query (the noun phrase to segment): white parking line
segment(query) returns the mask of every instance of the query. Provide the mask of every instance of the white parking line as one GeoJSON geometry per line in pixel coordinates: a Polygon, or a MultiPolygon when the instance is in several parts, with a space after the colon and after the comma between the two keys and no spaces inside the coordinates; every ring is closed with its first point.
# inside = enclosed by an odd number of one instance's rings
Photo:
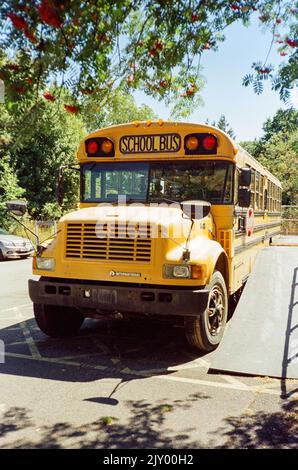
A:
{"type": "Polygon", "coordinates": [[[25,339],[33,358],[36,359],[40,359],[41,357],[40,353],[30,333],[30,331],[28,327],[27,326],[25,321],[21,321],[23,322],[20,322],[20,326],[24,335],[25,339]]]}
{"type": "MultiPolygon", "coordinates": [[[[256,386],[249,386],[239,381],[239,383],[226,383],[201,379],[193,379],[186,377],[171,375],[152,375],[163,372],[165,371],[161,369],[155,369],[138,371],[127,367],[119,371],[119,373],[126,374],[142,378],[171,381],[196,385],[242,391],[253,393],[267,394],[272,395],[280,395],[280,390],[268,389],[256,386]]],[[[40,357],[39,358],[15,353],[10,353],[6,352],[6,356],[33,361],[60,364],[66,366],[72,366],[103,371],[109,370],[110,366],[94,365],[56,358],[40,357]]],[[[298,397],[298,392],[292,394],[293,398],[298,397]]]]}
{"type": "Polygon", "coordinates": [[[172,371],[197,368],[204,368],[209,367],[209,364],[205,362],[207,361],[200,359],[202,358],[199,358],[192,361],[186,363],[174,365],[167,368],[168,371],[172,371]]]}
{"type": "Polygon", "coordinates": [[[21,359],[27,359],[33,361],[41,362],[54,363],[61,364],[67,366],[72,365],[70,366],[75,366],[84,368],[88,368],[102,370],[106,370],[109,366],[91,365],[87,364],[68,360],[66,361],[58,358],[54,358],[44,357],[41,356],[38,358],[32,356],[24,355],[16,353],[11,353],[7,352],[6,351],[5,356],[14,357],[21,359]]]}
{"type": "MultiPolygon", "coordinates": [[[[60,355],[59,360],[70,361],[77,358],[80,359],[82,359],[88,357],[90,358],[90,353],[85,353],[87,354],[80,354],[65,356],[61,356],[60,355]]],[[[101,352],[92,352],[92,357],[95,356],[101,356],[105,353],[101,352]]]]}
{"type": "Polygon", "coordinates": [[[101,341],[97,338],[99,337],[92,337],[91,339],[93,343],[97,348],[99,347],[102,351],[103,353],[107,354],[111,353],[110,349],[101,341]]]}
{"type": "MultiPolygon", "coordinates": [[[[200,379],[193,379],[181,377],[173,376],[167,376],[161,375],[163,376],[154,376],[155,379],[163,380],[167,380],[186,383],[196,384],[209,387],[222,388],[235,390],[239,390],[253,393],[257,391],[257,392],[262,394],[279,395],[281,394],[280,390],[264,389],[256,390],[257,387],[253,386],[254,387],[249,387],[244,384],[240,385],[217,382],[208,381],[200,379]]],[[[298,397],[298,391],[291,396],[298,397]]]]}
{"type": "MultiPolygon", "coordinates": [[[[240,387],[244,385],[241,381],[235,378],[234,376],[224,375],[221,374],[220,377],[227,382],[232,384],[240,386],[240,387]]],[[[247,388],[249,388],[248,385],[247,388]]]]}

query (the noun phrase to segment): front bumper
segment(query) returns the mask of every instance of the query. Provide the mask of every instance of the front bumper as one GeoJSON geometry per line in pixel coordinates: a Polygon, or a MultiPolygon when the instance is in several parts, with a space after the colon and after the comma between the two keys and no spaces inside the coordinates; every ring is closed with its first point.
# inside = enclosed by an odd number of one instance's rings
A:
{"type": "Polygon", "coordinates": [[[10,259],[15,259],[21,257],[25,257],[30,256],[34,254],[34,250],[33,249],[31,250],[23,251],[18,249],[10,248],[4,247],[6,248],[1,248],[1,252],[2,251],[4,257],[10,259]]]}
{"type": "Polygon", "coordinates": [[[29,294],[32,302],[39,304],[73,307],[80,309],[90,309],[114,312],[140,313],[150,315],[172,315],[195,316],[202,314],[207,307],[208,301],[209,291],[207,287],[200,287],[188,289],[183,288],[170,289],[167,287],[154,287],[135,285],[129,285],[90,283],[81,283],[74,281],[70,281],[56,282],[54,280],[38,280],[40,281],[29,280],[29,294]]]}

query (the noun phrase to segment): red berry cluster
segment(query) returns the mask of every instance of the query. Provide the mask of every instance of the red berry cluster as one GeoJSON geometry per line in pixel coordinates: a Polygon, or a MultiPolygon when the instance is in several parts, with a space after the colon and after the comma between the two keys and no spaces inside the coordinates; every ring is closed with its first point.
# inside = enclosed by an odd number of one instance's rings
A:
{"type": "Polygon", "coordinates": [[[33,34],[30,30],[26,29],[28,30],[25,30],[24,34],[32,43],[36,43],[37,42],[37,38],[35,37],[34,32],[33,34]]]}
{"type": "Polygon", "coordinates": [[[49,0],[42,0],[41,3],[38,8],[39,15],[41,20],[45,23],[51,26],[59,28],[63,23],[63,22],[52,2],[49,0]]]}
{"type": "Polygon", "coordinates": [[[241,9],[241,6],[235,3],[231,4],[230,8],[235,11],[237,11],[241,9]]]}
{"type": "Polygon", "coordinates": [[[73,105],[69,105],[65,104],[64,106],[65,110],[71,113],[76,114],[79,112],[79,108],[77,106],[73,105]]]}
{"type": "Polygon", "coordinates": [[[270,68],[266,67],[267,68],[261,68],[257,70],[259,72],[257,73],[265,74],[269,74],[271,72],[270,68]]]}
{"type": "Polygon", "coordinates": [[[54,102],[56,99],[50,92],[46,91],[43,95],[44,98],[49,101],[54,102]]]}
{"type": "Polygon", "coordinates": [[[13,25],[16,29],[21,30],[28,30],[28,25],[25,19],[21,16],[14,13],[8,13],[7,16],[12,22],[13,25]]]}
{"type": "Polygon", "coordinates": [[[151,57],[155,57],[160,51],[162,51],[164,46],[163,45],[161,41],[157,40],[154,44],[152,48],[149,50],[149,54],[151,57]]]}
{"type": "Polygon", "coordinates": [[[297,40],[293,40],[288,38],[286,41],[286,42],[289,46],[295,48],[293,47],[298,47],[298,42],[297,40]]]}

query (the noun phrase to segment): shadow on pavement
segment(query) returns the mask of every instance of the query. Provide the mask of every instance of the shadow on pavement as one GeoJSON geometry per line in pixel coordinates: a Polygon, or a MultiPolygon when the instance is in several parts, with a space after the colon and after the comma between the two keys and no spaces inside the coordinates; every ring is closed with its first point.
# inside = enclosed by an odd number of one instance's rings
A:
{"type": "Polygon", "coordinates": [[[183,433],[177,433],[175,427],[167,425],[167,418],[176,411],[189,409],[195,400],[209,400],[208,396],[202,393],[196,393],[183,400],[175,400],[170,404],[159,402],[153,404],[143,400],[139,401],[128,401],[124,403],[128,410],[130,417],[126,421],[112,416],[102,416],[90,423],[77,427],[65,422],[60,422],[50,425],[39,427],[35,438],[30,439],[18,436],[17,432],[25,429],[32,432],[36,426],[27,409],[23,408],[11,408],[3,414],[0,426],[0,438],[5,438],[8,443],[0,448],[61,448],[65,447],[92,448],[150,448],[191,447],[200,445],[190,440],[189,436],[197,424],[195,421],[193,427],[186,428],[183,433]]]}
{"type": "Polygon", "coordinates": [[[144,319],[135,321],[112,320],[108,321],[99,321],[89,320],[85,321],[84,326],[76,336],[56,339],[46,337],[38,328],[34,319],[30,319],[25,322],[21,322],[0,330],[0,338],[5,342],[5,363],[0,365],[0,373],[51,379],[62,381],[92,381],[102,377],[117,378],[145,377],[168,373],[167,368],[199,359],[200,355],[190,351],[184,337],[184,331],[180,324],[162,321],[156,321],[144,319]]]}
{"type": "Polygon", "coordinates": [[[223,429],[218,429],[215,434],[222,437],[226,438],[225,444],[218,447],[223,449],[234,448],[297,448],[298,442],[298,399],[293,399],[288,401],[283,402],[280,411],[272,413],[262,411],[256,412],[247,411],[246,414],[236,417],[229,417],[225,419],[223,429]],[[228,430],[224,429],[228,427],[228,430]]]}
{"type": "Polygon", "coordinates": [[[222,427],[218,428],[213,432],[208,441],[203,444],[192,437],[200,424],[195,418],[191,427],[185,426],[181,432],[177,432],[171,415],[190,409],[197,400],[206,400],[207,405],[209,397],[200,393],[196,393],[183,400],[175,400],[169,404],[160,402],[154,404],[144,401],[126,401],[125,405],[129,412],[129,419],[116,418],[112,416],[102,416],[89,423],[79,426],[75,426],[66,422],[59,422],[53,425],[47,425],[37,428],[30,415],[30,410],[23,408],[11,408],[3,414],[0,426],[0,438],[6,438],[6,445],[0,445],[0,448],[101,448],[109,449],[145,448],[218,448],[222,449],[239,448],[296,448],[298,427],[297,418],[297,400],[292,400],[284,403],[280,411],[272,413],[261,412],[226,418],[222,427]],[[31,431],[32,438],[24,437],[24,430],[31,431]]]}

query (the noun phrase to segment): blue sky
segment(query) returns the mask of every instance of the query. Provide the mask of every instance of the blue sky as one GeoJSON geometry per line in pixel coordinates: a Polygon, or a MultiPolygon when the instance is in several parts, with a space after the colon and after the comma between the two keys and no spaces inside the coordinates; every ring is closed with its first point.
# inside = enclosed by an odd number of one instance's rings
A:
{"type": "MultiPolygon", "coordinates": [[[[272,37],[270,32],[263,33],[255,16],[251,25],[247,28],[240,23],[236,23],[227,28],[225,35],[226,39],[219,47],[218,51],[205,51],[202,58],[203,74],[206,79],[206,84],[202,94],[204,106],[195,110],[187,120],[193,122],[205,122],[208,117],[210,121],[217,120],[221,114],[225,115],[236,135],[236,141],[255,139],[262,135],[262,125],[268,117],[272,117],[278,108],[286,108],[279,98],[278,93],[271,91],[269,81],[265,88],[263,94],[258,96],[253,91],[251,87],[246,88],[242,86],[242,77],[249,72],[252,62],[265,59],[269,49],[272,37]]],[[[134,94],[138,105],[145,103],[151,106],[157,113],[159,117],[165,119],[169,118],[169,109],[162,103],[154,100],[142,93],[138,92],[134,94]]],[[[282,60],[277,51],[276,45],[274,43],[267,63],[279,64],[282,60]]],[[[298,93],[294,92],[292,96],[292,104],[298,107],[298,93]]]]}

